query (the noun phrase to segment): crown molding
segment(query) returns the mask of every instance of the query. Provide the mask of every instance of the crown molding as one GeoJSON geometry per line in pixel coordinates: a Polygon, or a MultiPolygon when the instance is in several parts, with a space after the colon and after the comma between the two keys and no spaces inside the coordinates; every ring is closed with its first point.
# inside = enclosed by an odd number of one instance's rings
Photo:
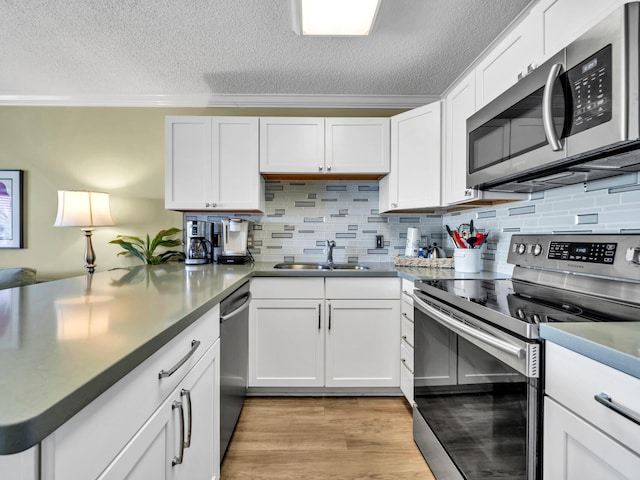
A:
{"type": "Polygon", "coordinates": [[[181,95],[22,95],[0,94],[0,106],[64,106],[87,107],[187,107],[202,108],[206,107],[269,108],[414,108],[440,100],[440,96],[434,95],[275,95],[219,95],[203,94],[181,95]]]}

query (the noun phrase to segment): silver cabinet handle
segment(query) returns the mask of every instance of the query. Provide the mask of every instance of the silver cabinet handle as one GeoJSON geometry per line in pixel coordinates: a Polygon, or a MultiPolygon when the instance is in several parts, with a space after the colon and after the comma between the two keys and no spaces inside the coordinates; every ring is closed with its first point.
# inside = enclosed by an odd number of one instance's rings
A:
{"type": "Polygon", "coordinates": [[[636,424],[640,425],[640,415],[633,411],[615,403],[613,401],[611,397],[605,393],[599,393],[601,394],[594,395],[594,399],[603,405],[636,424]]]}
{"type": "Polygon", "coordinates": [[[191,443],[192,429],[193,418],[192,411],[192,405],[190,391],[186,389],[182,389],[180,395],[182,397],[186,397],[189,414],[188,423],[188,427],[187,431],[186,440],[184,443],[184,448],[189,448],[191,443]]]}
{"type": "Polygon", "coordinates": [[[398,204],[396,203],[391,203],[391,207],[393,208],[397,208],[398,206],[398,204]]]}
{"type": "Polygon", "coordinates": [[[403,312],[402,314],[406,319],[412,323],[414,323],[414,320],[411,319],[407,314],[408,313],[403,312]]]}
{"type": "Polygon", "coordinates": [[[327,171],[331,171],[332,167],[331,166],[327,166],[327,171]]]}
{"type": "Polygon", "coordinates": [[[185,446],[184,437],[184,413],[182,403],[178,401],[174,401],[172,405],[172,411],[179,408],[180,428],[180,450],[179,455],[175,456],[172,461],[172,466],[182,464],[184,456],[184,450],[185,446]]]}
{"type": "Polygon", "coordinates": [[[192,340],[191,344],[191,348],[189,352],[175,365],[169,370],[164,370],[164,369],[159,372],[158,377],[160,379],[171,376],[174,373],[195,353],[195,351],[199,346],[201,342],[198,340],[192,340]]]}
{"type": "Polygon", "coordinates": [[[403,335],[402,338],[409,347],[414,348],[414,345],[413,345],[408,341],[407,336],[403,335]]]}
{"type": "Polygon", "coordinates": [[[318,169],[320,172],[323,171],[323,166],[322,165],[318,167],[318,169]]]}
{"type": "Polygon", "coordinates": [[[414,373],[412,369],[410,368],[409,367],[406,361],[406,359],[402,358],[401,357],[401,362],[404,367],[413,375],[414,373]]]}
{"type": "Polygon", "coordinates": [[[553,120],[553,111],[552,104],[554,83],[560,74],[563,65],[559,63],[553,65],[550,70],[547,79],[544,89],[543,98],[543,103],[542,116],[545,135],[554,152],[562,150],[562,144],[555,131],[555,128],[553,120]]]}
{"type": "Polygon", "coordinates": [[[469,336],[495,348],[516,358],[523,359],[526,355],[525,350],[519,347],[459,321],[455,320],[433,308],[428,305],[415,295],[413,295],[414,301],[421,310],[429,315],[434,319],[444,326],[455,332],[460,332],[468,334],[469,336]]]}
{"type": "Polygon", "coordinates": [[[322,329],[321,328],[321,303],[319,303],[318,306],[318,330],[322,329]]]}
{"type": "Polygon", "coordinates": [[[328,306],[328,330],[331,330],[332,311],[331,305],[330,303],[328,306]]]}

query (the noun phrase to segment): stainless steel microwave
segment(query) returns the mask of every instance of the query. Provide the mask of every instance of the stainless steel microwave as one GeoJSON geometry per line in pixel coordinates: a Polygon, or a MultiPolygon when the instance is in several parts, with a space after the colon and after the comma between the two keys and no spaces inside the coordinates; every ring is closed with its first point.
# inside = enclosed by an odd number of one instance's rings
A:
{"type": "Polygon", "coordinates": [[[485,190],[512,192],[532,192],[640,170],[640,2],[625,4],[472,116],[467,121],[467,185],[485,190]]]}

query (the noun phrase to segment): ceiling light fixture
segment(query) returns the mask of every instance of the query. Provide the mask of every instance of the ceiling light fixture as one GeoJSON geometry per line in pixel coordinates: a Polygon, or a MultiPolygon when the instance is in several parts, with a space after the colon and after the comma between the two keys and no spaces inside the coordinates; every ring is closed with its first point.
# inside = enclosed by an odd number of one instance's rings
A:
{"type": "Polygon", "coordinates": [[[293,9],[294,29],[298,35],[331,36],[359,36],[368,35],[371,31],[379,8],[380,0],[292,0],[293,9]]]}

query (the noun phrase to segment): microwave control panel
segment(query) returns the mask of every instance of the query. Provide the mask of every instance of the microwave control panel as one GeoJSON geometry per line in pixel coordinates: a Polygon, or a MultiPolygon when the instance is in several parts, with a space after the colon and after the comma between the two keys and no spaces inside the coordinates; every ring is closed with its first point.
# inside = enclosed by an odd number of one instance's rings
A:
{"type": "Polygon", "coordinates": [[[566,72],[566,77],[571,93],[573,108],[572,124],[570,128],[570,135],[576,134],[588,129],[607,122],[612,119],[612,45],[608,45],[601,50],[566,72]]]}

